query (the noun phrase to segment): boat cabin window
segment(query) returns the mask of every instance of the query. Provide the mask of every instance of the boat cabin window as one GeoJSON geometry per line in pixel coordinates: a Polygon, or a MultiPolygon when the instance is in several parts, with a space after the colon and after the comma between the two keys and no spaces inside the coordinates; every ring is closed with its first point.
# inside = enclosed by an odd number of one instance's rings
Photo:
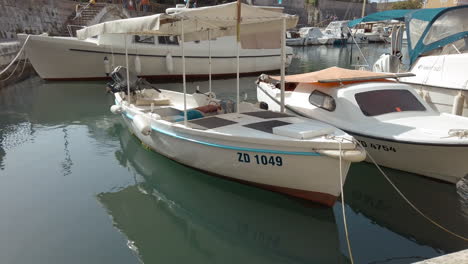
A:
{"type": "Polygon", "coordinates": [[[423,40],[424,45],[428,45],[446,38],[468,31],[468,23],[467,8],[463,8],[459,9],[456,9],[446,12],[442,15],[436,19],[430,27],[429,30],[423,40]]]}
{"type": "Polygon", "coordinates": [[[134,38],[134,43],[149,44],[155,44],[155,40],[154,36],[137,35],[135,35],[134,38]]]}
{"type": "Polygon", "coordinates": [[[310,94],[309,99],[310,104],[311,104],[317,107],[324,109],[328,111],[333,111],[336,109],[336,105],[335,101],[333,97],[327,94],[317,90],[315,90],[310,94]]]}
{"type": "Polygon", "coordinates": [[[158,36],[158,43],[164,45],[179,45],[178,38],[174,36],[158,36]]]}
{"type": "Polygon", "coordinates": [[[376,91],[371,91],[359,93],[355,94],[355,98],[362,112],[366,116],[375,116],[393,112],[414,111],[426,111],[426,109],[423,105],[410,91],[406,90],[378,90],[376,91]]]}

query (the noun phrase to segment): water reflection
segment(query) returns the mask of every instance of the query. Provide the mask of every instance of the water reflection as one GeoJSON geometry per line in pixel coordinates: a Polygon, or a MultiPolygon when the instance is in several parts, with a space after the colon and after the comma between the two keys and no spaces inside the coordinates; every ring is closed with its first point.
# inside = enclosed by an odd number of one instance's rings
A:
{"type": "MultiPolygon", "coordinates": [[[[452,252],[468,248],[468,243],[437,228],[409,207],[377,170],[373,165],[366,163],[354,164],[350,171],[350,175],[347,179],[345,191],[347,195],[347,203],[356,214],[361,214],[375,223],[421,245],[429,246],[441,252],[452,252]]],[[[463,197],[458,194],[456,186],[400,171],[389,169],[384,169],[388,176],[413,204],[430,217],[449,229],[463,236],[468,237],[468,205],[463,197]]]]}
{"type": "MultiPolygon", "coordinates": [[[[30,251],[21,254],[32,259],[45,251],[59,250],[64,257],[52,263],[64,263],[83,254],[83,245],[93,245],[94,251],[86,247],[87,263],[96,262],[129,263],[122,256],[130,255],[122,246],[123,237],[110,226],[106,213],[95,200],[95,193],[112,218],[114,224],[124,235],[142,262],[183,263],[189,262],[204,263],[246,262],[251,263],[348,263],[339,204],[332,210],[312,207],[299,201],[266,191],[212,177],[185,167],[147,150],[121,125],[121,117],[110,114],[109,107],[114,99],[104,93],[104,82],[49,83],[34,78],[0,90],[0,175],[3,198],[2,207],[8,211],[0,222],[0,230],[12,235],[0,238],[3,250],[1,255],[24,249],[25,241],[12,242],[12,237],[29,240],[29,246],[47,241],[47,247],[39,253],[30,251]],[[63,243],[55,238],[81,237],[87,229],[87,236],[73,242],[63,243]],[[108,256],[106,262],[99,258],[104,250],[108,256]],[[14,152],[21,145],[28,145],[23,150],[14,152]]],[[[356,263],[407,263],[466,248],[467,244],[435,228],[406,205],[371,165],[363,163],[352,165],[345,187],[348,223],[356,263]]],[[[386,170],[397,185],[421,210],[449,228],[468,237],[468,185],[454,186],[393,170],[386,170]]],[[[297,57],[288,71],[294,73],[315,70],[335,65],[346,67],[351,51],[348,47],[311,47],[296,49],[297,57]]],[[[213,89],[219,97],[236,98],[235,80],[214,80],[213,89]]],[[[249,101],[255,101],[256,95],[254,77],[241,78],[242,92],[247,92],[249,101]]],[[[207,82],[195,82],[188,85],[188,91],[193,92],[198,85],[203,92],[207,90],[207,82]]],[[[157,84],[161,88],[181,91],[181,84],[157,84]]],[[[374,52],[369,48],[363,52],[374,52]]]]}
{"type": "MultiPolygon", "coordinates": [[[[366,65],[366,61],[369,65],[368,69],[372,70],[372,66],[382,54],[391,52],[391,46],[387,44],[365,44],[358,47],[356,45],[334,46],[316,46],[294,47],[294,52],[295,56],[290,66],[287,70],[287,74],[297,74],[320,70],[334,66],[345,68],[354,69],[356,65],[366,65]]],[[[404,70],[408,67],[409,62],[407,54],[407,47],[403,47],[402,52],[404,57],[402,61],[404,70]]]]}
{"type": "Polygon", "coordinates": [[[98,195],[98,199],[107,209],[113,220],[114,225],[132,241],[128,244],[135,250],[144,263],[308,263],[312,260],[318,263],[346,263],[345,259],[340,253],[336,226],[332,210],[325,208],[312,208],[301,203],[270,192],[209,176],[181,165],[160,155],[144,149],[136,138],[132,137],[127,129],[121,129],[120,138],[122,149],[116,152],[116,157],[122,165],[130,167],[136,175],[137,184],[112,192],[105,192],[98,195]]]}

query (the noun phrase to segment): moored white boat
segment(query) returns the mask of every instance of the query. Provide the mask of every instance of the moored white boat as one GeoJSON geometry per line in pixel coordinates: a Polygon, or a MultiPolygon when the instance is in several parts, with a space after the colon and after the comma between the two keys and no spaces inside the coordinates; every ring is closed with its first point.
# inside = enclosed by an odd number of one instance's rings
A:
{"type": "MultiPolygon", "coordinates": [[[[321,71],[303,74],[287,76],[285,81],[289,82],[286,98],[286,109],[293,113],[323,121],[340,128],[356,137],[376,161],[383,166],[406,171],[453,183],[468,175],[468,119],[450,114],[442,114],[435,111],[417,95],[409,85],[383,80],[393,74],[387,74],[348,70],[333,67],[321,71]]],[[[279,110],[278,90],[275,86],[275,81],[264,76],[258,81],[257,92],[257,99],[267,104],[269,109],[275,111],[279,110]]]]}
{"type": "Polygon", "coordinates": [[[289,46],[303,46],[307,44],[307,39],[302,37],[299,33],[295,32],[287,32],[286,35],[286,45],[289,46]]]}
{"type": "MultiPolygon", "coordinates": [[[[140,90],[138,84],[149,86],[126,71],[127,79],[121,67],[111,74],[116,82],[109,87],[115,94],[115,104],[110,108],[113,113],[122,114],[130,130],[143,142],[152,149],[185,165],[214,174],[293,196],[317,202],[329,206],[333,205],[341,190],[341,183],[344,179],[351,162],[358,162],[365,158],[365,152],[343,131],[321,122],[295,117],[287,114],[264,111],[247,103],[239,103],[239,94],[236,103],[215,99],[212,93],[187,95],[184,70],[184,93],[148,89],[140,90]]],[[[297,22],[297,17],[264,10],[260,8],[243,4],[231,3],[217,6],[193,9],[170,15],[159,15],[135,19],[128,19],[124,25],[108,21],[105,27],[99,25],[78,31],[78,37],[85,38],[96,34],[109,33],[131,34],[135,32],[144,32],[148,34],[180,35],[182,52],[184,54],[184,40],[202,38],[208,30],[215,35],[232,35],[237,26],[236,21],[242,21],[240,28],[252,34],[266,29],[276,32],[282,28],[282,51],[284,55],[285,29],[294,27],[297,22]],[[236,17],[241,6],[242,8],[241,19],[236,17]]]]}
{"type": "MultiPolygon", "coordinates": [[[[364,156],[351,141],[351,137],[339,130],[319,122],[311,122],[305,119],[261,110],[248,104],[241,104],[240,114],[236,113],[224,114],[202,113],[197,119],[189,120],[187,126],[183,125],[183,94],[164,90],[159,96],[170,99],[170,105],[155,107],[152,112],[149,106],[127,105],[119,93],[115,94],[116,102],[129,128],[142,142],[155,151],[188,166],[211,173],[271,190],[330,206],[334,203],[340,192],[339,175],[340,166],[338,160],[340,143],[324,134],[345,139],[341,144],[343,151],[342,171],[345,176],[352,161],[360,161],[364,156]],[[302,132],[318,133],[316,138],[300,139],[283,135],[275,131],[282,129],[296,135],[302,132]]],[[[189,113],[196,113],[216,103],[204,95],[194,94],[187,97],[189,113]]]]}
{"type": "MultiPolygon", "coordinates": [[[[103,34],[93,38],[88,38],[83,40],[73,37],[55,37],[44,35],[31,35],[25,48],[29,60],[40,77],[47,80],[66,80],[99,79],[107,78],[112,65],[116,66],[125,64],[125,48],[127,45],[131,68],[142,69],[137,72],[139,76],[157,79],[168,79],[179,78],[182,74],[182,58],[180,46],[180,39],[176,36],[146,36],[138,34],[127,35],[103,34]]],[[[235,36],[226,36],[210,40],[210,48],[207,40],[185,42],[185,52],[188,78],[194,78],[205,77],[209,75],[208,63],[210,55],[212,62],[212,76],[225,77],[236,75],[236,53],[235,36]]],[[[265,71],[274,71],[280,69],[280,49],[276,47],[269,47],[262,42],[262,48],[251,47],[240,51],[241,74],[258,74],[265,71]]],[[[267,34],[258,39],[246,41],[262,41],[269,42],[271,38],[277,38],[267,34]]],[[[286,49],[288,66],[293,56],[291,48],[286,49]]],[[[20,40],[25,41],[29,34],[17,34],[20,40]]]]}
{"type": "Polygon", "coordinates": [[[333,44],[333,43],[335,39],[334,38],[330,38],[324,35],[320,29],[316,27],[304,27],[299,30],[301,37],[306,39],[306,45],[318,45],[333,44]]]}

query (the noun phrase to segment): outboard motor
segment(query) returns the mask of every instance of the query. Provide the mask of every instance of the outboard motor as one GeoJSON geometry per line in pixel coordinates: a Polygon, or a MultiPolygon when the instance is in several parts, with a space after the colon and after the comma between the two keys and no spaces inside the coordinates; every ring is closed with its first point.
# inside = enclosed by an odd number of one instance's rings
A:
{"type": "MultiPolygon", "coordinates": [[[[108,92],[116,93],[121,92],[128,93],[127,84],[127,69],[122,66],[117,66],[110,74],[112,81],[107,84],[107,88],[108,92]]],[[[155,89],[156,91],[161,92],[161,91],[142,78],[138,78],[137,74],[129,70],[129,76],[130,92],[135,95],[135,91],[140,90],[147,88],[155,89]]]]}

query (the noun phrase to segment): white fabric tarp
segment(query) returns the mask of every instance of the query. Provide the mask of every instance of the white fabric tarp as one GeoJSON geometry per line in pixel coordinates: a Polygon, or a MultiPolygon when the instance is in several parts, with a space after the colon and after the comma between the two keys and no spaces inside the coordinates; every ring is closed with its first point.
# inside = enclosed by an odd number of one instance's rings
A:
{"type": "MultiPolygon", "coordinates": [[[[210,30],[212,38],[236,35],[237,15],[237,2],[220,5],[200,8],[185,9],[173,14],[159,14],[150,16],[126,19],[106,22],[88,27],[87,27],[76,32],[79,39],[84,39],[95,36],[105,34],[128,34],[151,35],[181,35],[181,23],[184,22],[184,31],[185,41],[206,40],[207,36],[207,30],[210,30]]],[[[269,10],[259,7],[243,4],[241,6],[241,32],[242,36],[260,33],[274,32],[275,35],[282,30],[282,19],[286,19],[286,28],[291,28],[296,26],[299,17],[269,10]]]]}

